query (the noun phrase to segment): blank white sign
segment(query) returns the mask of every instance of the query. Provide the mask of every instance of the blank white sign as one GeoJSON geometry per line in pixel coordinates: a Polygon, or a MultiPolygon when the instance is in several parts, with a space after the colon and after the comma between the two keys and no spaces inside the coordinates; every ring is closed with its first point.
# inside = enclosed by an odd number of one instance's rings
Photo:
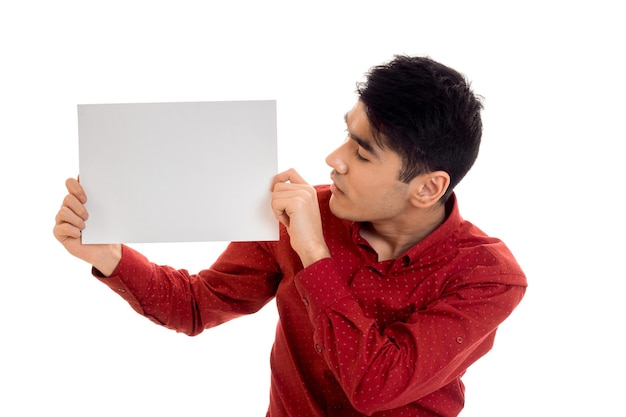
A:
{"type": "Polygon", "coordinates": [[[88,198],[89,219],[83,234],[83,243],[127,243],[278,240],[278,224],[271,211],[271,181],[277,170],[277,138],[276,101],[239,101],[129,104],[78,104],[79,155],[80,179],[88,198]]]}

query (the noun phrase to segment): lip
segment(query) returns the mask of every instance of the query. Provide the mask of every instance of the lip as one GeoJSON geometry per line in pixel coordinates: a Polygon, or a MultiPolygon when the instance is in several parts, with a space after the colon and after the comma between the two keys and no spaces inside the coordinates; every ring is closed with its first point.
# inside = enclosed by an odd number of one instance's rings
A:
{"type": "Polygon", "coordinates": [[[342,193],[341,192],[334,182],[330,184],[330,190],[332,194],[336,195],[340,193],[342,193]]]}
{"type": "Polygon", "coordinates": [[[331,175],[331,178],[332,182],[330,185],[330,191],[334,194],[344,194],[342,190],[337,184],[333,175],[331,175]]]}

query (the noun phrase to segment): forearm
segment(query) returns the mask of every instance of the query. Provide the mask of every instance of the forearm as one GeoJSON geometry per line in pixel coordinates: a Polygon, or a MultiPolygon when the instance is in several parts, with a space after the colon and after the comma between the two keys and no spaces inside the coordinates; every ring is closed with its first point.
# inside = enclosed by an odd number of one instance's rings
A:
{"type": "Polygon", "coordinates": [[[100,250],[93,252],[86,261],[92,265],[96,269],[105,277],[110,276],[116,269],[122,257],[122,244],[110,244],[108,245],[98,245],[100,250]]]}
{"type": "Polygon", "coordinates": [[[252,243],[237,245],[237,250],[225,251],[213,267],[192,275],[187,270],[154,264],[138,252],[126,246],[122,249],[123,255],[118,265],[110,276],[106,277],[98,271],[94,271],[95,276],[129,303],[134,310],[158,324],[188,335],[195,335],[207,328],[213,327],[238,316],[255,312],[263,306],[274,296],[279,277],[272,265],[271,259],[261,247],[252,243]],[[254,268],[236,262],[241,254],[245,252],[254,268]],[[263,263],[259,259],[267,259],[267,268],[263,269],[263,263]]]}
{"type": "Polygon", "coordinates": [[[301,272],[296,279],[296,285],[307,308],[314,330],[315,348],[331,369],[355,408],[366,414],[402,406],[431,394],[454,380],[474,361],[490,348],[495,329],[508,313],[514,304],[509,301],[518,298],[516,287],[496,286],[482,290],[468,298],[440,295],[430,301],[406,299],[406,302],[387,309],[391,299],[386,297],[371,299],[372,289],[361,293],[359,300],[355,294],[355,279],[351,276],[341,276],[341,267],[332,258],[315,264],[301,272]],[[484,310],[491,311],[485,322],[472,318],[485,316],[484,310]]]}

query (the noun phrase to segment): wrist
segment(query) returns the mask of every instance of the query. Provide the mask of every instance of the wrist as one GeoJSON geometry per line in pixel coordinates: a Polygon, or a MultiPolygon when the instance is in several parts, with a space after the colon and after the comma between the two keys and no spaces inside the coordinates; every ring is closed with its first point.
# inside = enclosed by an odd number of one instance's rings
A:
{"type": "Polygon", "coordinates": [[[122,244],[108,244],[106,245],[101,245],[102,250],[98,251],[98,257],[91,261],[92,266],[102,273],[106,277],[110,276],[116,269],[122,257],[122,244]]]}
{"type": "Polygon", "coordinates": [[[300,256],[302,263],[305,268],[322,259],[330,257],[330,252],[325,245],[321,247],[304,251],[300,256]]]}

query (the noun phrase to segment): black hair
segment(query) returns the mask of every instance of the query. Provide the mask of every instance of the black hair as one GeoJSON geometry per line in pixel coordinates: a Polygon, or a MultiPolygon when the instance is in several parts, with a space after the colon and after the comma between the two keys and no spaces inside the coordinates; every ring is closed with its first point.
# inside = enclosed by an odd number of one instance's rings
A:
{"type": "Polygon", "coordinates": [[[482,134],[482,124],[480,113],[483,107],[479,97],[474,94],[469,83],[462,74],[427,57],[415,57],[396,55],[392,61],[372,68],[367,72],[365,81],[357,84],[357,94],[364,105],[378,145],[382,147],[386,146],[399,154],[404,164],[398,178],[407,183],[420,174],[441,170],[449,174],[451,182],[441,202],[446,202],[454,188],[468,172],[477,158],[482,134]]]}

